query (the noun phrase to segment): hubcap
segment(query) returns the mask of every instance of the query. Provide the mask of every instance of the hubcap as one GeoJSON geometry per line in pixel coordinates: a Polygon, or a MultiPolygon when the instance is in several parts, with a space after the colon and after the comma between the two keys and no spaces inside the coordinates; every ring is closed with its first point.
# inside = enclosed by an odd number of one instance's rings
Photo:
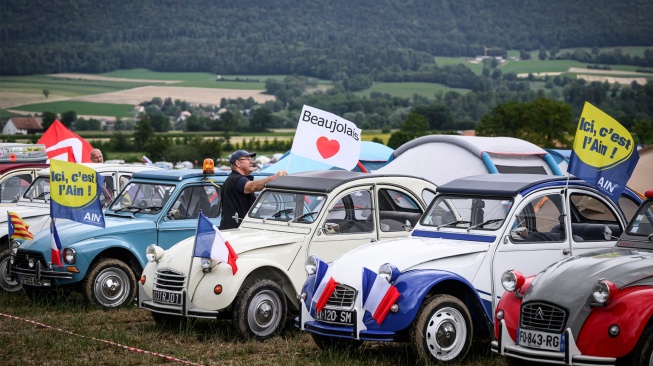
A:
{"type": "Polygon", "coordinates": [[[21,289],[22,286],[16,281],[11,279],[7,272],[9,264],[9,256],[7,256],[0,261],[0,286],[4,291],[11,292],[15,292],[21,289]]]}
{"type": "Polygon", "coordinates": [[[443,361],[448,361],[453,359],[458,356],[464,347],[467,336],[467,329],[464,318],[458,310],[450,307],[446,307],[438,310],[431,316],[425,330],[425,342],[430,353],[437,359],[443,361]]]}
{"type": "Polygon", "coordinates": [[[128,287],[129,280],[127,274],[115,268],[108,268],[97,276],[94,286],[94,294],[99,303],[103,306],[108,307],[117,307],[123,304],[129,293],[128,287]]]}
{"type": "Polygon", "coordinates": [[[280,322],[281,299],[272,291],[268,291],[266,290],[259,293],[254,296],[249,304],[247,316],[248,324],[253,333],[260,337],[264,337],[274,332],[280,322]]]}

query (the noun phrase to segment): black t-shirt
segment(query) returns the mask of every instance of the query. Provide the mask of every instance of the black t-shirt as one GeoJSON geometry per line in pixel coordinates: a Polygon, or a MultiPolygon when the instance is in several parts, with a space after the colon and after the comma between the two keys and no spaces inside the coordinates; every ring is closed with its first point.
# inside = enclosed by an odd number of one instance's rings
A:
{"type": "Polygon", "coordinates": [[[253,176],[244,176],[233,170],[222,186],[221,194],[222,216],[219,228],[221,230],[235,228],[239,227],[241,220],[236,221],[233,217],[237,212],[239,219],[243,219],[254,202],[256,197],[254,193],[248,194],[244,193],[244,187],[247,182],[253,180],[253,176]]]}

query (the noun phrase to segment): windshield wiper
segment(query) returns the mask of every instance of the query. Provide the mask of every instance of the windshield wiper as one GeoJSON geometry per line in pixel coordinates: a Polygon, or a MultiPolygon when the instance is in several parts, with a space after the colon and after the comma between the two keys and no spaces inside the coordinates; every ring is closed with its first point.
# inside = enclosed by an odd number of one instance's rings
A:
{"type": "Polygon", "coordinates": [[[116,212],[120,212],[129,210],[130,213],[138,213],[144,209],[136,206],[127,206],[116,210],[113,211],[116,212]]]}
{"type": "Polygon", "coordinates": [[[293,212],[293,209],[283,209],[285,210],[281,210],[271,215],[271,217],[275,219],[279,219],[282,215],[286,215],[286,217],[289,213],[293,212]]]}
{"type": "Polygon", "coordinates": [[[436,227],[437,231],[438,230],[443,227],[452,225],[465,224],[471,224],[471,222],[470,221],[458,220],[456,221],[444,224],[442,224],[436,227]]]}
{"type": "Polygon", "coordinates": [[[485,225],[500,222],[504,221],[504,219],[493,219],[480,223],[476,225],[471,226],[467,229],[468,233],[471,229],[484,226],[485,225]]]}
{"type": "Polygon", "coordinates": [[[293,221],[298,222],[301,220],[305,219],[307,217],[316,215],[319,212],[310,212],[305,214],[304,214],[298,217],[293,221]]]}

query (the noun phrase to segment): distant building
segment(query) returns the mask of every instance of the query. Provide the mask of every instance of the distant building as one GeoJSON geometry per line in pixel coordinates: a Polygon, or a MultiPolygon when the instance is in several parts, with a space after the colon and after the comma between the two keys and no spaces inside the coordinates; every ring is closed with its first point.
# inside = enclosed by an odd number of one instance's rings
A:
{"type": "Polygon", "coordinates": [[[23,135],[41,133],[43,132],[42,123],[42,119],[37,117],[13,117],[8,120],[3,129],[2,132],[5,135],[23,135]]]}

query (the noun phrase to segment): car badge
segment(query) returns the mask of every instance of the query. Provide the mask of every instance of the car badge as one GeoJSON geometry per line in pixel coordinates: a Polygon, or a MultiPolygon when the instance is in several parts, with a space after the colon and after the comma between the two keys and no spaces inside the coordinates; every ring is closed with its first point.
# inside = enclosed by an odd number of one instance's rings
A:
{"type": "Polygon", "coordinates": [[[542,320],[544,320],[544,313],[541,307],[538,307],[537,311],[535,313],[535,318],[542,320]]]}

